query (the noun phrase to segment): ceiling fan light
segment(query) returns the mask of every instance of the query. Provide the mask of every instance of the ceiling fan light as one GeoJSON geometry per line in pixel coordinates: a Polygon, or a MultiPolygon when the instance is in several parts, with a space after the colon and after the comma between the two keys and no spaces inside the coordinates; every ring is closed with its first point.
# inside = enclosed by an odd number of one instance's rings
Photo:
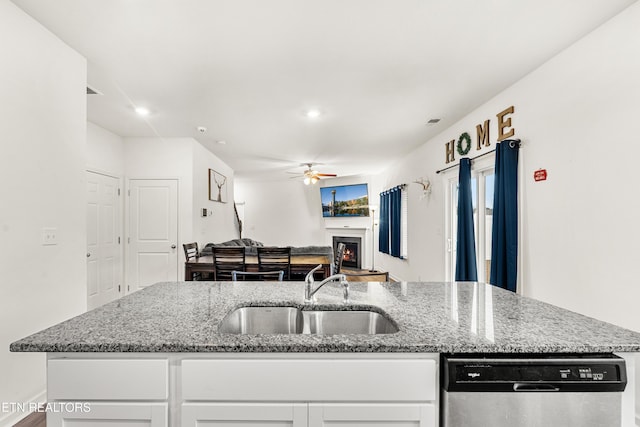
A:
{"type": "Polygon", "coordinates": [[[309,185],[311,183],[311,179],[307,176],[303,179],[305,180],[303,181],[305,185],[309,185]]]}
{"type": "Polygon", "coordinates": [[[319,178],[317,176],[313,176],[311,179],[311,183],[314,184],[316,184],[318,182],[319,178]]]}

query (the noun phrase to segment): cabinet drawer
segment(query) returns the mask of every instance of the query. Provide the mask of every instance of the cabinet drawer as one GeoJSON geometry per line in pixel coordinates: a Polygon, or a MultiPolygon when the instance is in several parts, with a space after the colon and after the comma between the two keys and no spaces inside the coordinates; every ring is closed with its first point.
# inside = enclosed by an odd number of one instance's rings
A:
{"type": "MultiPolygon", "coordinates": [[[[90,426],[111,427],[131,427],[135,426],[162,427],[168,427],[168,405],[164,403],[115,403],[91,402],[85,404],[88,410],[83,412],[78,410],[57,410],[48,412],[46,423],[48,427],[90,426]]],[[[61,402],[60,408],[73,408],[74,403],[61,402]]]]}
{"type": "Polygon", "coordinates": [[[244,401],[258,400],[281,401],[408,401],[432,401],[436,399],[437,378],[435,361],[426,359],[391,360],[387,359],[333,359],[311,360],[305,359],[261,360],[184,360],[182,366],[182,383],[183,399],[190,400],[244,401]]]}
{"type": "Polygon", "coordinates": [[[47,378],[48,400],[166,400],[168,395],[168,360],[104,360],[52,359],[48,361],[47,378]]]}

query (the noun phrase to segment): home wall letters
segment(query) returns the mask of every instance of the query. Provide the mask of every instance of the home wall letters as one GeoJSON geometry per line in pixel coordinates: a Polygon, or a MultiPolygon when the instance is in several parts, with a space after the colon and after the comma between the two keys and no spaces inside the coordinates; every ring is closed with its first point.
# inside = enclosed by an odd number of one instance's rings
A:
{"type": "MultiPolygon", "coordinates": [[[[498,142],[515,135],[515,130],[512,125],[512,120],[509,115],[514,113],[514,106],[511,106],[496,114],[497,120],[497,140],[498,142]]],[[[467,144],[469,133],[463,132],[457,141],[457,145],[455,139],[445,143],[445,159],[447,164],[451,162],[455,161],[455,152],[461,155],[466,155],[469,150],[467,144]]],[[[488,147],[491,145],[490,140],[490,120],[488,119],[481,124],[476,125],[476,150],[480,150],[484,147],[488,147]]]]}

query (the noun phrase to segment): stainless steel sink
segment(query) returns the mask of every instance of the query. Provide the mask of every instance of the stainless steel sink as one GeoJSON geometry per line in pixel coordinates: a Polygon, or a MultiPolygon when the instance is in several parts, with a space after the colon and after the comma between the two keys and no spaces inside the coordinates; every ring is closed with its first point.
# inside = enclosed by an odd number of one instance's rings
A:
{"type": "Polygon", "coordinates": [[[352,311],[332,310],[304,310],[294,307],[281,307],[254,306],[238,308],[232,311],[220,322],[219,333],[244,334],[350,334],[386,334],[399,332],[395,323],[380,313],[367,310],[352,311]]]}
{"type": "Polygon", "coordinates": [[[234,310],[227,314],[220,324],[219,328],[219,332],[223,333],[242,334],[297,334],[302,332],[303,328],[303,317],[300,309],[293,307],[242,307],[234,310]]]}
{"type": "Polygon", "coordinates": [[[319,311],[303,311],[304,323],[303,333],[314,334],[386,334],[399,332],[397,326],[384,316],[376,312],[370,311],[334,311],[323,310],[319,311]]]}

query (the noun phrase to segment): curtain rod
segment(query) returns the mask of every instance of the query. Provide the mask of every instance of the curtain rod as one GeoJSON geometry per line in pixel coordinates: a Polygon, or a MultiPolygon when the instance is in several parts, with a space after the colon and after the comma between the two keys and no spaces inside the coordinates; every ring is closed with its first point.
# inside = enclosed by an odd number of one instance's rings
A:
{"type": "Polygon", "coordinates": [[[396,186],[383,191],[380,194],[386,193],[397,188],[400,188],[404,190],[409,185],[405,183],[404,183],[396,186]]]}
{"type": "MultiPolygon", "coordinates": [[[[495,149],[488,151],[475,157],[470,159],[470,161],[472,161],[484,156],[492,153],[495,152],[495,149]]],[[[453,165],[443,169],[439,170],[436,171],[436,174],[446,171],[459,166],[459,164],[455,164],[453,165]]]]}
{"type": "MultiPolygon", "coordinates": [[[[498,142],[500,143],[504,142],[508,142],[511,144],[516,144],[520,145],[521,141],[520,139],[506,139],[498,142]]],[[[492,153],[496,151],[493,149],[470,159],[470,161],[472,161],[484,156],[492,153]]],[[[436,174],[446,171],[459,166],[459,163],[436,171],[436,174]]]]}

